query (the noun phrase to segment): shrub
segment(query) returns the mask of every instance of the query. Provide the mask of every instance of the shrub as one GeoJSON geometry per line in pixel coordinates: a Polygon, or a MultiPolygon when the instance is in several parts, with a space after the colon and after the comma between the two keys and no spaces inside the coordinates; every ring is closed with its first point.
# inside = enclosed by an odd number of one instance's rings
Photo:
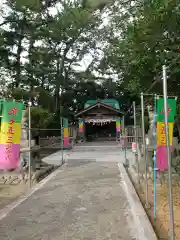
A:
{"type": "MultiPolygon", "coordinates": [[[[53,120],[54,118],[53,114],[48,112],[48,111],[43,109],[39,107],[32,107],[31,110],[31,126],[32,130],[31,132],[32,136],[37,135],[38,130],[33,130],[33,128],[44,129],[48,128],[48,127],[53,120]]],[[[26,119],[26,126],[28,126],[29,117],[28,110],[28,108],[25,115],[26,119]]],[[[42,131],[42,133],[44,132],[45,134],[45,131],[42,131]]],[[[45,135],[43,134],[42,134],[40,135],[45,135]]]]}

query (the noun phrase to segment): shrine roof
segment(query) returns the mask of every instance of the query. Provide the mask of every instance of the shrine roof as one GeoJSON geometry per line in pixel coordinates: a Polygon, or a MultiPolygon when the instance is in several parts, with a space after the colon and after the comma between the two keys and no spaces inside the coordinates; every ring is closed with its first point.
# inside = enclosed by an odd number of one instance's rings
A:
{"type": "Polygon", "coordinates": [[[88,104],[90,105],[85,107],[87,108],[85,108],[79,112],[75,115],[77,117],[83,114],[88,112],[90,110],[97,107],[103,107],[112,111],[116,113],[118,113],[118,115],[124,115],[124,112],[123,112],[116,108],[111,106],[110,104],[102,102],[103,101],[89,100],[89,101],[95,101],[95,102],[93,105],[92,102],[90,103],[92,104],[88,104]]]}
{"type": "Polygon", "coordinates": [[[120,109],[120,107],[118,101],[114,99],[103,99],[101,100],[89,100],[85,103],[84,108],[86,108],[95,104],[98,102],[101,102],[105,104],[109,105],[114,108],[117,109],[121,110],[120,109]]]}

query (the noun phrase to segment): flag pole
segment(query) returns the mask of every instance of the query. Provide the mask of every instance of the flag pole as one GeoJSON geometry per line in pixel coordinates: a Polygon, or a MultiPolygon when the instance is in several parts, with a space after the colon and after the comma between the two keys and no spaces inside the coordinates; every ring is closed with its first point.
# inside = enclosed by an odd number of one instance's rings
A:
{"type": "Polygon", "coordinates": [[[167,154],[168,160],[168,190],[169,206],[170,224],[170,238],[171,240],[175,240],[174,222],[174,215],[173,204],[172,187],[172,176],[171,161],[171,157],[170,146],[169,137],[168,120],[168,113],[167,90],[167,78],[166,67],[164,64],[162,68],[163,72],[163,85],[164,103],[164,107],[165,123],[166,141],[167,154]]]}

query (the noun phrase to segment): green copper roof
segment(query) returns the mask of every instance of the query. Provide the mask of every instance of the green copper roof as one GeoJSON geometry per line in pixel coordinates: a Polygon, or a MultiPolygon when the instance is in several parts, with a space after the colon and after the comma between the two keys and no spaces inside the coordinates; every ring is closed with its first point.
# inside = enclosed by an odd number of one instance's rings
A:
{"type": "MultiPolygon", "coordinates": [[[[98,100],[99,101],[105,104],[109,105],[114,108],[119,110],[120,108],[118,101],[114,99],[105,99],[101,100],[98,100]]],[[[84,107],[85,108],[86,108],[97,103],[97,100],[88,100],[85,104],[84,107]]]]}

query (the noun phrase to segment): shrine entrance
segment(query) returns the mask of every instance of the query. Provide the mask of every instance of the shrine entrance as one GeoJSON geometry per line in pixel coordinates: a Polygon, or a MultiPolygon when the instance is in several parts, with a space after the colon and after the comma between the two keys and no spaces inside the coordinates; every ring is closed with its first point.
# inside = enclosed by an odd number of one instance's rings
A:
{"type": "Polygon", "coordinates": [[[106,100],[97,101],[93,102],[92,100],[88,102],[85,104],[85,108],[77,114],[76,115],[79,119],[79,135],[86,141],[105,141],[107,140],[111,141],[115,141],[120,133],[120,118],[121,118],[123,114],[124,113],[120,111],[118,102],[116,100],[112,99],[104,99],[106,100]],[[90,102],[91,104],[88,103],[90,102]]]}
{"type": "Polygon", "coordinates": [[[115,140],[116,138],[116,122],[97,123],[91,123],[87,122],[86,124],[85,122],[85,127],[86,131],[85,132],[85,136],[87,140],[87,141],[96,140],[94,141],[109,140],[115,140]]]}

